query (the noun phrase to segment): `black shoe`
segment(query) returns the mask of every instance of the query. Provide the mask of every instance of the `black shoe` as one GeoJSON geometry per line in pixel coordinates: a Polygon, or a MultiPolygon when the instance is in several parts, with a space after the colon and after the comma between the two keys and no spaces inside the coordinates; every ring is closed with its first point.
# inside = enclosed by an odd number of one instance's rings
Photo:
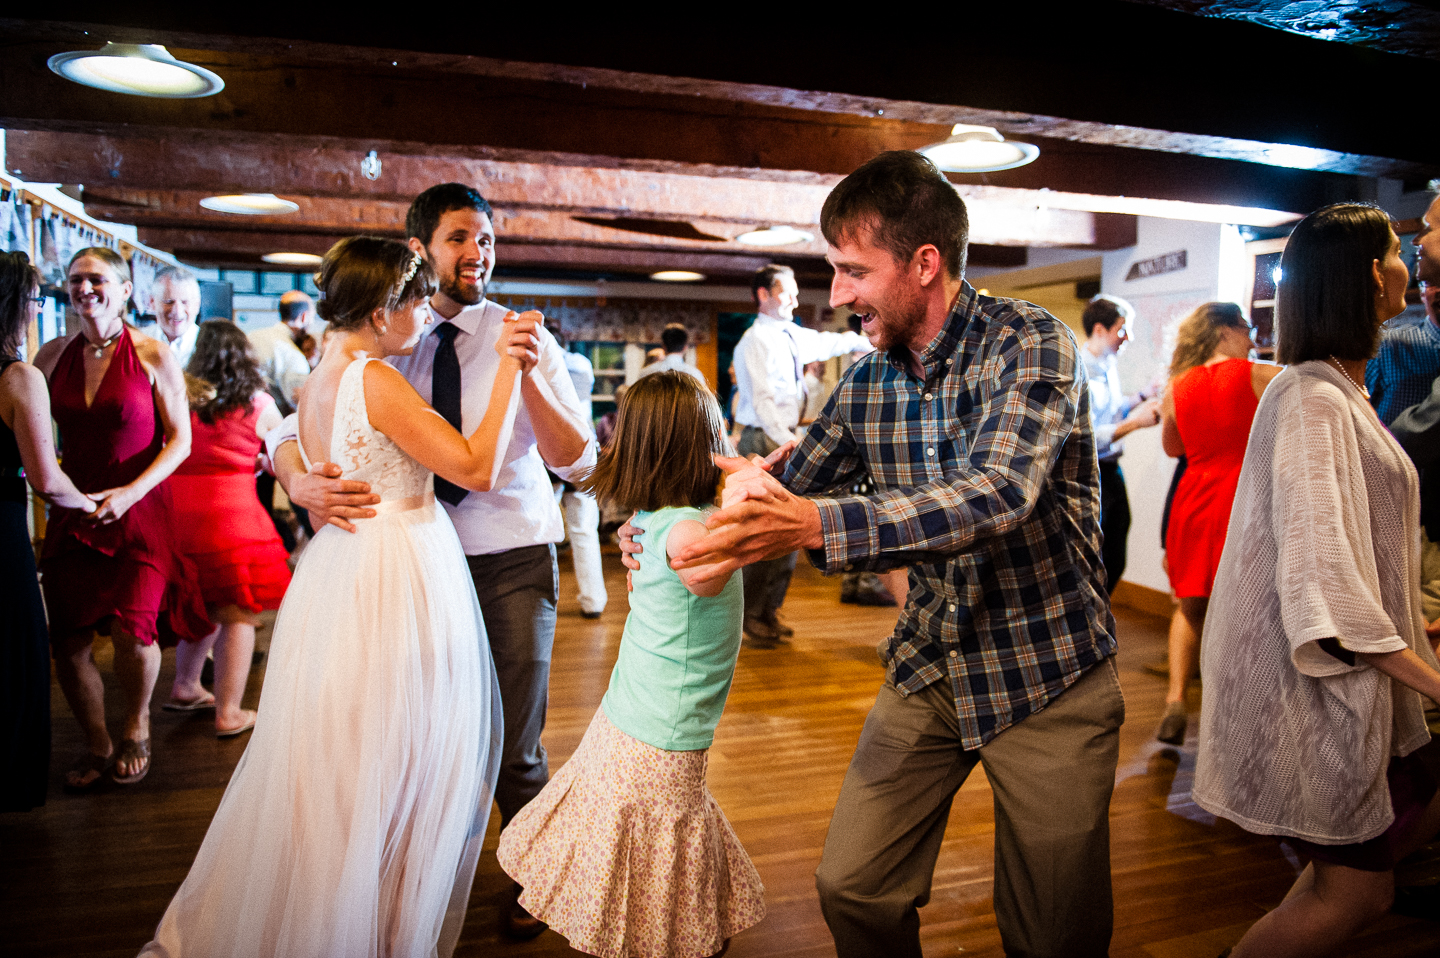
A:
{"type": "Polygon", "coordinates": [[[763,619],[755,617],[745,617],[743,625],[744,637],[752,647],[764,649],[774,648],[779,643],[779,635],[763,619]]]}
{"type": "Polygon", "coordinates": [[[762,617],[762,621],[774,632],[777,639],[783,641],[794,635],[794,629],[790,627],[780,620],[776,611],[771,610],[762,617]]]}
{"type": "Polygon", "coordinates": [[[592,620],[600,619],[603,613],[598,611],[582,611],[581,614],[583,619],[592,620]]]}
{"type": "Polygon", "coordinates": [[[533,916],[517,901],[522,888],[517,884],[513,886],[511,897],[502,914],[502,933],[513,940],[527,941],[536,937],[548,928],[547,924],[533,916]]]}
{"type": "Polygon", "coordinates": [[[1157,735],[1158,740],[1167,744],[1179,746],[1184,744],[1187,728],[1187,715],[1184,703],[1177,703],[1172,706],[1168,706],[1157,735]]]}

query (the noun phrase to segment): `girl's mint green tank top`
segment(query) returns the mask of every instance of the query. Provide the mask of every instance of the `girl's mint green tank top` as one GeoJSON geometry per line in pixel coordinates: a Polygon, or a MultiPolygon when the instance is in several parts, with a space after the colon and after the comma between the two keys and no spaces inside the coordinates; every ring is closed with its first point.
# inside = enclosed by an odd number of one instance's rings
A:
{"type": "Polygon", "coordinates": [[[635,524],[645,532],[636,539],[643,547],[639,570],[632,573],[633,591],[618,658],[602,706],[611,723],[626,734],[662,750],[681,751],[709,748],[728,694],[741,641],[743,607],[742,576],[734,573],[719,596],[704,599],[689,592],[669,564],[665,546],[674,523],[687,519],[704,522],[704,514],[694,507],[675,507],[640,513],[635,524]]]}

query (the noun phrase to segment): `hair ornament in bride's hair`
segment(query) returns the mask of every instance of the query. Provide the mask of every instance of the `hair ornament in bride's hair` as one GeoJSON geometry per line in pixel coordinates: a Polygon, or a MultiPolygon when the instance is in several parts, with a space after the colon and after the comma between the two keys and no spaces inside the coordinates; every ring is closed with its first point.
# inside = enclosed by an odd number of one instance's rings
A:
{"type": "Polygon", "coordinates": [[[405,272],[401,281],[402,285],[410,282],[414,277],[418,271],[422,262],[422,256],[417,252],[415,252],[412,259],[405,272]]]}

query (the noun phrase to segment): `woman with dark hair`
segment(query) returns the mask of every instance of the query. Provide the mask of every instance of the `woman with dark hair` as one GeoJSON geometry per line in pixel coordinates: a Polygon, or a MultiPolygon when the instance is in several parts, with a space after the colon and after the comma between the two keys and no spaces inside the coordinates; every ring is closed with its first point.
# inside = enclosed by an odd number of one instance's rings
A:
{"type": "Polygon", "coordinates": [[[93,513],[96,503],[78,490],[57,464],[50,425],[50,404],[43,377],[36,368],[16,358],[25,333],[38,314],[40,276],[24,253],[0,253],[0,568],[3,593],[7,596],[4,615],[0,615],[0,767],[8,771],[0,780],[0,811],[24,811],[45,803],[50,752],[50,675],[47,628],[26,515],[26,481],[38,495],[58,507],[93,513]]]}
{"type": "Polygon", "coordinates": [[[67,773],[67,788],[80,791],[94,786],[113,764],[112,780],[123,785],[141,781],[151,767],[149,708],[161,661],[160,641],[201,640],[210,630],[193,572],[175,550],[168,477],[190,452],[190,431],[182,371],[169,347],[130,329],[123,320],[132,289],[128,263],[112,249],[91,246],[76,253],[67,270],[70,304],[80,322],[77,331],[42,345],[34,362],[46,377],[69,476],[99,504],[91,515],[69,508],[52,509],[41,564],[57,676],[67,700],[86,737],[89,749],[67,773]],[[118,754],[106,724],[103,683],[91,652],[96,631],[110,635],[126,711],[118,754]]]}
{"type": "Polygon", "coordinates": [[[321,527],[303,554],[274,626],[270,661],[254,731],[189,873],[142,954],[218,958],[261,955],[450,956],[460,932],[498,775],[503,718],[486,633],[460,541],[446,511],[435,503],[432,471],[467,489],[490,489],[513,429],[522,360],[505,354],[513,326],[508,323],[496,347],[502,355],[481,424],[467,438],[434,411],[384,358],[411,353],[430,319],[426,300],[438,289],[434,274],[419,256],[397,241],[359,236],[341,241],[326,254],[317,283],[324,293],[320,311],[336,332],[300,397],[298,424],[301,452],[338,464],[347,478],[367,482],[382,501],[349,532],[333,524],[321,527]]]}
{"type": "Polygon", "coordinates": [[[1169,685],[1165,713],[1157,739],[1176,746],[1184,742],[1187,723],[1186,690],[1198,662],[1201,632],[1227,530],[1235,490],[1258,400],[1281,367],[1250,362],[1252,328],[1236,303],[1213,302],[1202,305],[1181,322],[1161,408],[1163,449],[1172,457],[1187,456],[1187,468],[1178,483],[1170,508],[1166,539],[1167,571],[1178,603],[1169,631],[1169,685]]]}
{"type": "Polygon", "coordinates": [[[1409,458],[1380,423],[1362,386],[1365,362],[1375,352],[1380,324],[1403,310],[1408,274],[1387,215],[1376,206],[1346,203],[1320,209],[1298,224],[1282,257],[1277,307],[1277,359],[1289,367],[1266,391],[1257,408],[1213,591],[1227,599],[1210,610],[1200,655],[1205,686],[1194,797],[1199,805],[1256,833],[1282,837],[1311,860],[1281,904],[1248,930],[1233,957],[1332,954],[1363,926],[1387,913],[1393,895],[1395,862],[1440,829],[1436,784],[1414,752],[1428,740],[1421,695],[1440,701],[1440,666],[1425,635],[1419,593],[1418,479],[1409,458]]]}
{"type": "Polygon", "coordinates": [[[196,564],[204,600],[215,630],[202,642],[181,644],[176,651],[176,675],[167,711],[191,711],[213,708],[217,738],[234,737],[254,727],[255,712],[241,708],[252,656],[259,611],[278,609],[291,578],[286,551],[255,491],[256,462],[265,434],[282,421],[244,332],[226,320],[211,320],[201,324],[187,372],[187,387],[191,409],[192,452],[172,477],[179,548],[196,564]],[[200,684],[201,669],[212,647],[215,655],[215,691],[213,695],[200,684]]]}

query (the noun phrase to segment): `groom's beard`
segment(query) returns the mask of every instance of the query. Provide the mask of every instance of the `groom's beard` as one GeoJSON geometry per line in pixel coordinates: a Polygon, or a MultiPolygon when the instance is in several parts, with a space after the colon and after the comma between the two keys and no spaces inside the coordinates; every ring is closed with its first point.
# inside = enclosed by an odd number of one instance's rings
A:
{"type": "Polygon", "coordinates": [[[466,282],[461,275],[461,267],[457,265],[452,275],[441,279],[441,292],[455,302],[470,306],[480,303],[484,299],[488,283],[487,279],[477,283],[466,282]]]}

